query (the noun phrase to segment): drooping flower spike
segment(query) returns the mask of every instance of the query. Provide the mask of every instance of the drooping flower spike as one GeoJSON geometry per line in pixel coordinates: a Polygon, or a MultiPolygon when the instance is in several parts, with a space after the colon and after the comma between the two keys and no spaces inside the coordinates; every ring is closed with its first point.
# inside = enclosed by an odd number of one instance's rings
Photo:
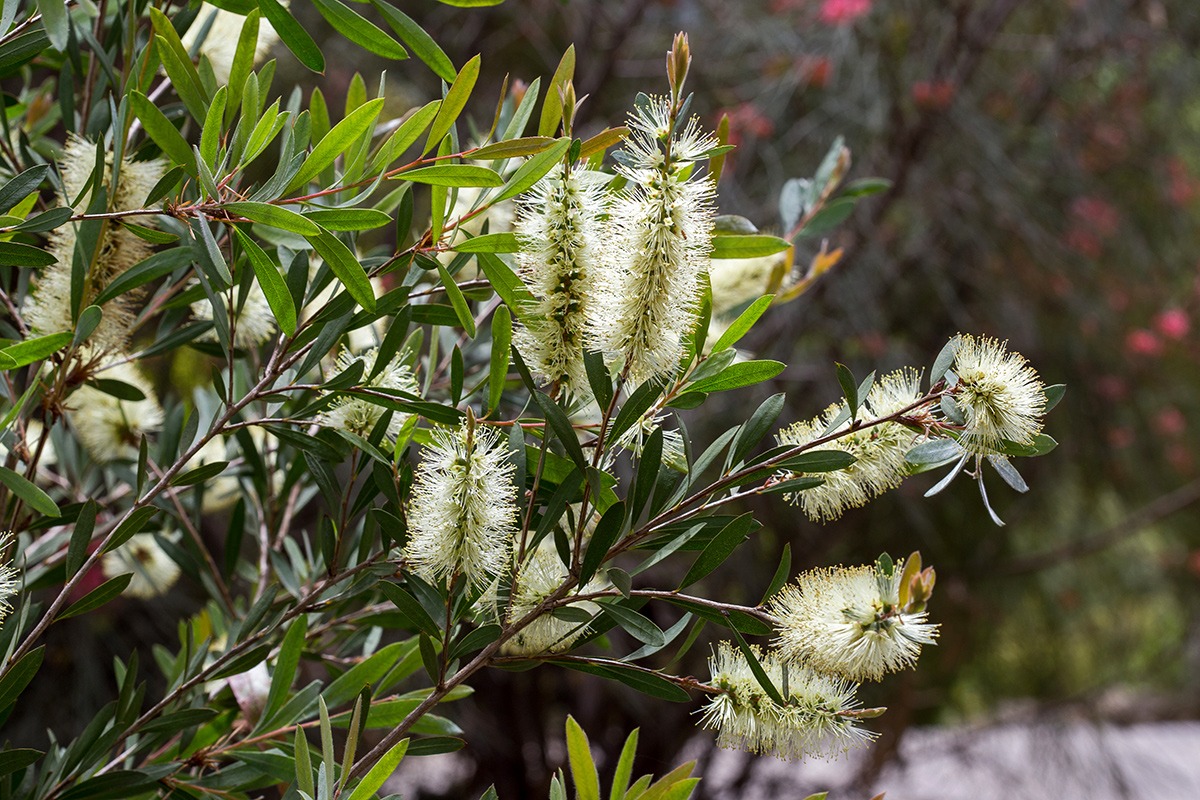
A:
{"type": "Polygon", "coordinates": [[[702,711],[701,727],[718,730],[719,747],[771,755],[788,761],[808,757],[831,758],[864,745],[874,738],[875,734],[856,725],[858,702],[855,697],[856,685],[840,678],[821,674],[806,666],[785,663],[773,652],[749,647],[785,703],[781,705],[772,699],[759,683],[743,653],[729,642],[721,642],[709,662],[712,686],[723,691],[712,696],[702,711]]]}

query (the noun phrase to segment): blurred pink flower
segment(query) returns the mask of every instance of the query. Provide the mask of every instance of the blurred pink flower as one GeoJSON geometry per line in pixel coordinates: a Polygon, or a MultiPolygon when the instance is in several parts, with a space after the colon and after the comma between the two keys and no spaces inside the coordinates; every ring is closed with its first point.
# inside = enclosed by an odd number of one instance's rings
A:
{"type": "Polygon", "coordinates": [[[1118,449],[1127,447],[1133,444],[1135,437],[1133,431],[1127,427],[1111,428],[1107,433],[1107,437],[1111,446],[1118,449]]]}
{"type": "Polygon", "coordinates": [[[1140,328],[1132,331],[1127,335],[1125,343],[1127,351],[1131,354],[1153,356],[1160,354],[1162,350],[1162,341],[1150,330],[1140,328]]]}
{"type": "Polygon", "coordinates": [[[1186,428],[1186,420],[1182,412],[1176,406],[1167,406],[1156,415],[1155,426],[1158,432],[1166,436],[1175,436],[1183,433],[1186,428]]]}
{"type": "Polygon", "coordinates": [[[1163,337],[1173,340],[1179,340],[1186,336],[1190,329],[1190,321],[1188,315],[1182,309],[1172,308],[1163,311],[1155,317],[1154,326],[1163,337]]]}
{"type": "Polygon", "coordinates": [[[840,26],[849,25],[857,19],[870,13],[873,0],[824,0],[820,12],[820,20],[826,24],[840,26]]]}

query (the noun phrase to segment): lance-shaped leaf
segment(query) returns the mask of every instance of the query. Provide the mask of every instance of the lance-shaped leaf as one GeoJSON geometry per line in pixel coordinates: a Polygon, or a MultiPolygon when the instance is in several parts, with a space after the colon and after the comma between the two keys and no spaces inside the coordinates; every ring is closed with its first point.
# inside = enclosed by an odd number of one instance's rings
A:
{"type": "Polygon", "coordinates": [[[387,58],[399,60],[408,58],[408,53],[402,46],[372,23],[365,19],[337,0],[313,0],[313,4],[330,25],[349,40],[373,53],[387,58]]]}
{"type": "MultiPolygon", "coordinates": [[[[304,162],[299,171],[289,184],[288,191],[294,190],[304,185],[314,178],[370,129],[382,108],[384,99],[378,98],[367,102],[350,113],[323,137],[304,162]]],[[[273,0],[262,0],[262,2],[273,2],[273,0]]]]}
{"type": "Polygon", "coordinates": [[[348,247],[332,234],[323,230],[318,236],[311,236],[307,238],[345,287],[355,301],[367,311],[374,312],[376,307],[374,291],[363,267],[348,247]]]}
{"type": "Polygon", "coordinates": [[[311,37],[298,22],[293,14],[282,6],[275,0],[257,0],[262,15],[269,21],[284,43],[300,62],[314,72],[323,73],[325,69],[325,60],[320,50],[311,37]]]}
{"type": "Polygon", "coordinates": [[[441,104],[422,154],[427,153],[439,144],[454,124],[469,98],[479,74],[481,57],[476,54],[458,73],[441,104]]]}

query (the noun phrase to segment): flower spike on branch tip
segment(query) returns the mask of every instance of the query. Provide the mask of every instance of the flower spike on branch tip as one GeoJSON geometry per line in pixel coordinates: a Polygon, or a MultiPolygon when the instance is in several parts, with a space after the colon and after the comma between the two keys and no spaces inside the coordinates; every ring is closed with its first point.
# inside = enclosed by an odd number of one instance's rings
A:
{"type": "Polygon", "coordinates": [[[514,465],[506,461],[507,449],[498,445],[498,436],[492,429],[477,425],[473,413],[468,408],[466,421],[456,430],[435,430],[417,471],[408,512],[410,538],[405,554],[409,569],[430,582],[462,574],[473,589],[482,587],[509,565],[516,517],[516,491],[512,478],[514,465]]]}
{"type": "MultiPolygon", "coordinates": [[[[561,386],[570,395],[583,398],[591,395],[583,358],[589,316],[595,303],[597,277],[601,272],[608,201],[605,187],[611,177],[593,169],[575,168],[566,161],[556,166],[519,201],[516,231],[522,246],[519,256],[520,274],[533,297],[520,314],[523,323],[515,332],[514,341],[523,358],[542,382],[561,386]]],[[[569,81],[564,88],[564,126],[569,132],[575,109],[574,91],[569,81]]]]}
{"type": "Polygon", "coordinates": [[[755,675],[745,655],[730,642],[721,642],[709,662],[712,688],[717,691],[702,710],[701,727],[718,730],[717,744],[723,748],[771,755],[781,759],[794,760],[806,757],[832,758],[869,743],[877,734],[856,726],[855,721],[882,713],[882,709],[858,709],[854,683],[841,678],[822,674],[807,666],[790,664],[771,651],[764,652],[752,645],[748,647],[784,701],[782,705],[769,696],[755,675]]]}
{"type": "Polygon", "coordinates": [[[692,177],[694,162],[703,159],[716,145],[716,138],[700,129],[694,118],[679,126],[687,101],[681,98],[688,57],[686,38],[677,38],[668,73],[673,83],[671,97],[638,97],[630,121],[631,134],[625,141],[625,149],[615,154],[618,172],[629,184],[612,204],[605,270],[592,320],[594,348],[623,363],[626,374],[636,384],[655,377],[675,374],[684,352],[684,342],[696,324],[702,288],[700,275],[708,270],[715,213],[715,184],[712,176],[692,177]]]}
{"type": "Polygon", "coordinates": [[[14,539],[11,531],[0,532],[0,624],[11,612],[12,608],[10,600],[20,592],[21,584],[18,572],[6,555],[13,543],[14,539]]]}
{"type": "Polygon", "coordinates": [[[954,352],[953,375],[947,374],[948,382],[958,381],[953,385],[953,400],[965,422],[958,440],[965,450],[978,454],[996,453],[1002,450],[1005,440],[1028,446],[1043,427],[1041,418],[1045,404],[1044,386],[1037,373],[1020,354],[1008,351],[1005,342],[990,338],[959,334],[953,341],[954,352]]]}
{"type": "Polygon", "coordinates": [[[820,671],[856,681],[881,679],[883,675],[915,665],[923,645],[935,643],[938,625],[927,621],[926,604],[932,592],[934,577],[932,568],[920,573],[920,555],[915,553],[907,561],[894,564],[885,555],[875,565],[849,568],[817,569],[801,574],[795,582],[784,587],[769,603],[769,613],[778,618],[776,646],[789,662],[806,664],[820,671]]]}

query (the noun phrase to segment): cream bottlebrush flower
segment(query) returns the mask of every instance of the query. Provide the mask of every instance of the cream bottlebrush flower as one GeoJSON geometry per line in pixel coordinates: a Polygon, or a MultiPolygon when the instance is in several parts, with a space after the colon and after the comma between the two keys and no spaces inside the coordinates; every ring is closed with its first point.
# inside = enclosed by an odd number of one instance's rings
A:
{"type": "MultiPolygon", "coordinates": [[[[353,356],[348,349],[342,348],[335,365],[336,374],[340,374],[360,360],[363,364],[362,385],[366,388],[398,390],[418,396],[420,391],[415,377],[409,367],[401,362],[400,354],[396,356],[373,378],[369,378],[375,366],[378,348],[374,348],[353,356]]],[[[364,438],[368,437],[388,409],[359,397],[344,397],[334,401],[332,406],[318,415],[315,421],[318,425],[345,430],[364,438]]],[[[389,440],[394,442],[405,421],[410,415],[394,411],[386,433],[389,440]]]]}
{"type": "Polygon", "coordinates": [[[410,538],[404,554],[409,568],[419,576],[432,581],[462,573],[472,587],[482,587],[509,564],[515,523],[517,518],[516,489],[512,480],[513,465],[506,460],[507,451],[498,445],[498,436],[493,430],[477,425],[470,419],[456,430],[435,429],[431,447],[425,451],[414,482],[408,513],[410,538]]]}
{"type": "Polygon", "coordinates": [[[714,214],[714,185],[710,178],[691,180],[688,176],[689,161],[716,145],[713,137],[701,134],[694,120],[670,140],[670,162],[660,146],[660,136],[665,136],[669,99],[657,97],[630,117],[632,132],[617,170],[629,180],[629,187],[612,204],[604,274],[591,318],[595,348],[622,360],[634,384],[675,372],[684,350],[684,339],[696,324],[701,272],[708,270],[714,214]]]}
{"type": "Polygon", "coordinates": [[[5,555],[13,542],[12,532],[6,531],[0,534],[0,623],[12,612],[11,600],[20,592],[21,583],[18,571],[5,555]]]}
{"type": "MultiPolygon", "coordinates": [[[[535,609],[568,578],[569,574],[552,542],[546,538],[535,551],[527,556],[523,564],[517,569],[507,621],[511,623],[521,619],[535,609]]],[[[547,652],[554,653],[569,650],[573,643],[589,629],[587,625],[556,618],[546,611],[517,633],[501,647],[504,655],[534,655],[547,652]]],[[[611,584],[595,576],[578,594],[591,594],[609,589],[611,584]]],[[[570,605],[594,616],[600,612],[599,605],[589,601],[581,601],[570,605]]]]}
{"type": "Polygon", "coordinates": [[[142,392],[144,399],[136,401],[119,399],[92,386],[86,385],[80,387],[68,398],[67,417],[83,445],[96,462],[103,463],[118,459],[137,459],[140,437],[156,430],[162,425],[164,416],[151,384],[136,366],[130,363],[121,363],[97,373],[102,378],[115,380],[131,385],[142,392]]]}
{"type": "MultiPolygon", "coordinates": [[[[254,280],[246,293],[244,302],[241,301],[240,292],[235,302],[234,329],[234,346],[240,348],[252,348],[260,346],[265,343],[275,335],[277,329],[274,314],[257,280],[254,280]],[[241,305],[240,311],[236,311],[238,303],[241,305]]],[[[206,297],[192,303],[191,308],[193,316],[200,320],[211,321],[213,317],[213,308],[210,300],[206,297]]],[[[217,341],[216,330],[210,330],[200,337],[202,341],[217,341]]]]}
{"type": "MultiPolygon", "coordinates": [[[[77,236],[76,223],[68,223],[51,233],[49,251],[58,261],[43,271],[24,307],[24,316],[34,333],[41,335],[73,330],[71,306],[71,276],[77,236]]],[[[147,257],[151,253],[150,245],[114,222],[105,222],[93,266],[85,278],[84,307],[119,275],[147,257]]],[[[59,164],[65,196],[59,198],[60,205],[70,205],[77,212],[85,211],[101,188],[93,184],[86,194],[80,195],[89,182],[97,160],[97,144],[71,134],[59,164]]],[[[166,165],[161,160],[138,162],[123,159],[115,191],[110,185],[112,176],[111,154],[107,155],[104,183],[110,192],[108,208],[114,212],[140,209],[147,195],[163,174],[166,165]]],[[[139,294],[135,290],[102,305],[103,319],[88,340],[97,350],[106,351],[123,350],[136,315],[134,305],[139,294]]],[[[138,225],[153,225],[153,216],[138,217],[138,225]]]]}
{"type": "Polygon", "coordinates": [[[759,683],[741,651],[728,642],[721,642],[710,661],[711,685],[725,691],[713,696],[701,711],[703,728],[718,730],[717,744],[723,748],[766,754],[788,760],[812,757],[830,758],[864,745],[877,735],[856,725],[854,711],[858,705],[855,695],[856,685],[843,679],[821,674],[807,667],[784,663],[771,651],[764,652],[752,645],[751,649],[774,686],[786,702],[782,706],[770,698],[759,683]]]}
{"type": "Polygon", "coordinates": [[[1044,387],[1036,372],[1019,353],[1007,351],[1006,343],[995,339],[960,334],[954,339],[955,357],[952,369],[959,380],[953,397],[966,422],[958,442],[967,450],[978,453],[996,452],[1005,440],[1028,445],[1042,429],[1041,415],[1045,400],[1043,392],[1044,387]]]}
{"type": "Polygon", "coordinates": [[[924,644],[934,644],[939,625],[927,622],[927,612],[906,613],[899,605],[899,585],[904,562],[897,562],[890,577],[884,576],[876,566],[814,570],[804,573],[774,596],[767,607],[778,620],[778,637],[774,643],[789,662],[807,664],[817,670],[857,681],[882,678],[884,674],[914,665],[924,644]]]}
{"type": "Polygon", "coordinates": [[[166,553],[152,534],[137,534],[124,544],[101,557],[101,568],[105,578],[113,578],[126,573],[132,573],[132,578],[123,593],[138,598],[147,599],[163,595],[174,585],[180,575],[180,568],[166,553]]]}
{"type": "MultiPolygon", "coordinates": [[[[822,485],[786,496],[789,501],[799,505],[806,515],[815,522],[837,519],[848,508],[860,507],[873,498],[899,485],[909,473],[905,455],[920,440],[921,435],[898,423],[887,422],[852,432],[821,445],[819,449],[840,450],[855,457],[856,462],[843,469],[814,475],[825,480],[822,485]]],[[[867,398],[866,410],[874,418],[889,416],[907,407],[921,397],[919,372],[907,368],[886,375],[876,381],[867,398]]],[[[848,430],[850,425],[848,417],[830,431],[830,426],[845,410],[845,401],[831,405],[821,416],[809,421],[797,423],[780,431],[776,439],[780,445],[804,445],[830,434],[848,430]]],[[[784,479],[799,477],[794,473],[785,473],[784,479]]]]}
{"type": "MultiPolygon", "coordinates": [[[[655,430],[661,428],[663,432],[663,443],[661,461],[680,471],[686,471],[687,463],[682,435],[678,429],[663,428],[661,422],[665,414],[651,410],[630,426],[615,442],[617,447],[626,449],[640,457],[646,441],[655,430]]],[[[606,455],[606,470],[615,456],[615,449],[610,449],[606,455]]]]}
{"type": "MultiPolygon", "coordinates": [[[[199,13],[182,39],[183,47],[191,53],[201,32],[212,18],[207,34],[199,47],[198,55],[207,56],[212,67],[214,77],[218,85],[227,85],[245,17],[216,7],[208,3],[202,3],[199,13]]],[[[258,63],[263,60],[280,37],[268,21],[260,18],[254,61],[258,63]]],[[[288,2],[284,0],[283,5],[287,6],[288,2]]]]}
{"type": "Polygon", "coordinates": [[[603,217],[607,210],[605,188],[610,177],[594,170],[565,168],[561,163],[521,199],[516,230],[523,246],[519,258],[522,278],[536,299],[519,314],[524,324],[515,332],[514,341],[530,368],[544,383],[559,382],[572,396],[591,396],[583,360],[587,323],[594,299],[605,235],[603,217]]]}

